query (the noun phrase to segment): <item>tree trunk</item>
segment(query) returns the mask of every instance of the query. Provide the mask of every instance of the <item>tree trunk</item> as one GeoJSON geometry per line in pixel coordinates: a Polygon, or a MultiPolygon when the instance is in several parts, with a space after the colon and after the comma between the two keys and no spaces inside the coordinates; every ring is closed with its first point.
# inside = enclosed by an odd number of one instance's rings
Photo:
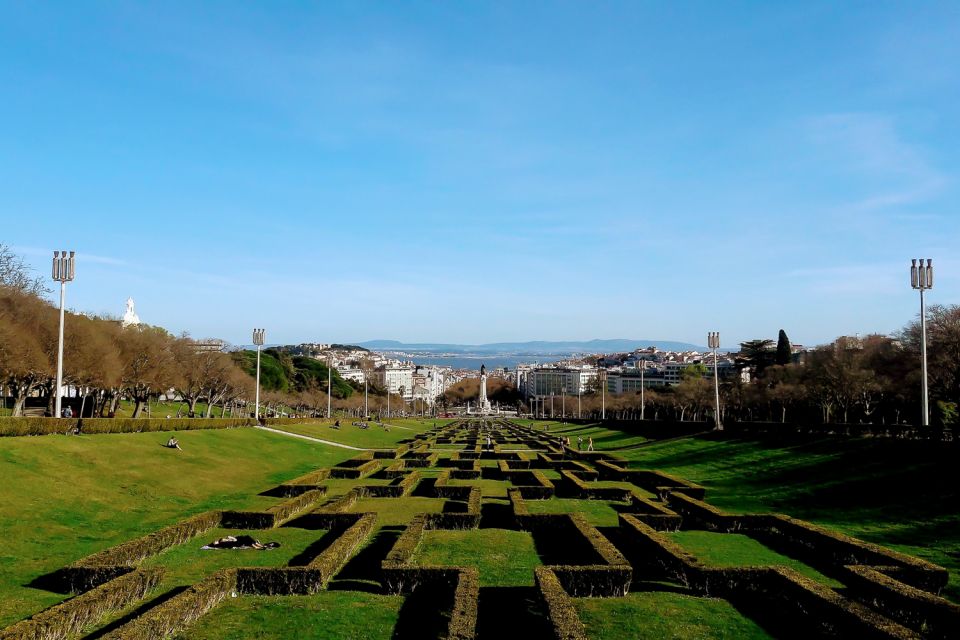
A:
{"type": "Polygon", "coordinates": [[[135,397],[135,406],[134,411],[132,417],[133,419],[139,418],[144,404],[143,399],[139,397],[135,397]]]}

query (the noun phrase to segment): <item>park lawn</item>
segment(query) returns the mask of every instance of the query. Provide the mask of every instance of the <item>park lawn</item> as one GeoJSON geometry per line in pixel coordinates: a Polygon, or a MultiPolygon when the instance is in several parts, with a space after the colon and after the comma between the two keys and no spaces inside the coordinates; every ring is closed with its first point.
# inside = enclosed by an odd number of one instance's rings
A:
{"type": "Polygon", "coordinates": [[[956,480],[956,447],[935,443],[875,438],[740,439],[714,435],[662,442],[620,453],[631,460],[630,468],[661,469],[707,486],[707,502],[732,512],[780,512],[815,523],[934,562],[950,570],[950,581],[943,594],[960,602],[960,484],[956,480]]]}
{"type": "Polygon", "coordinates": [[[433,566],[458,566],[477,567],[481,586],[532,586],[534,582],[534,569],[541,564],[532,536],[529,532],[490,528],[471,530],[432,530],[426,532],[411,561],[413,564],[433,566]]]}
{"type": "Polygon", "coordinates": [[[698,597],[667,591],[640,591],[631,593],[623,598],[575,598],[574,602],[591,640],[691,640],[725,639],[746,640],[770,638],[769,634],[725,600],[698,597]]]}
{"type": "Polygon", "coordinates": [[[499,497],[506,498],[508,489],[513,487],[512,482],[505,480],[475,479],[452,479],[448,481],[448,486],[475,486],[480,487],[484,497],[499,497]]]}
{"type": "Polygon", "coordinates": [[[161,447],[171,433],[106,434],[77,437],[60,435],[0,438],[0,468],[4,482],[0,495],[0,539],[5,540],[0,556],[0,626],[4,626],[62,600],[65,596],[26,586],[31,581],[90,554],[147,533],[202,511],[274,504],[280,500],[257,497],[258,493],[313,469],[329,466],[344,456],[342,451],[300,440],[251,429],[178,431],[182,452],[161,447]]]}
{"type": "Polygon", "coordinates": [[[582,437],[584,450],[588,447],[589,438],[593,438],[595,450],[616,450],[648,442],[648,438],[635,434],[628,434],[622,431],[603,427],[595,424],[579,425],[566,424],[558,427],[551,427],[550,434],[570,437],[571,447],[576,448],[578,437],[582,437]]]}
{"type": "Polygon", "coordinates": [[[338,640],[345,639],[388,640],[392,637],[404,599],[402,596],[390,596],[352,591],[322,591],[314,595],[277,597],[261,596],[244,596],[229,599],[199,620],[178,638],[185,640],[246,640],[252,638],[260,640],[285,640],[291,638],[302,640],[338,640]]]}
{"type": "MultiPolygon", "coordinates": [[[[194,584],[221,569],[239,567],[284,567],[327,534],[325,530],[311,530],[288,527],[279,527],[271,530],[239,530],[218,528],[145,560],[141,566],[147,567],[160,566],[166,568],[161,588],[169,588],[194,584]],[[269,550],[201,550],[203,546],[226,535],[250,535],[264,543],[277,542],[282,546],[269,550]]],[[[307,563],[298,561],[298,566],[307,563]]]]}
{"type": "Polygon", "coordinates": [[[758,541],[743,534],[723,533],[695,530],[664,533],[706,565],[724,567],[763,566],[781,565],[795,570],[800,574],[833,588],[842,588],[841,583],[824,575],[808,565],[770,549],[758,541]]]}
{"type": "MultiPolygon", "coordinates": [[[[608,501],[596,500],[584,500],[561,498],[551,498],[547,500],[526,500],[525,504],[531,514],[551,514],[582,513],[590,524],[599,527],[618,527],[618,513],[608,501]]],[[[627,505],[625,503],[612,503],[617,504],[627,505]]]]}
{"type": "Polygon", "coordinates": [[[405,497],[403,498],[363,498],[357,501],[350,511],[356,513],[376,512],[378,516],[377,524],[384,526],[405,525],[409,523],[416,514],[423,513],[441,513],[447,500],[437,498],[417,497],[405,497]]]}
{"type": "Polygon", "coordinates": [[[430,428],[430,423],[420,423],[414,420],[398,420],[388,422],[391,426],[390,431],[385,431],[383,427],[371,423],[368,429],[362,429],[352,425],[348,419],[341,419],[341,427],[337,429],[332,428],[333,421],[323,420],[302,424],[269,425],[271,428],[313,437],[325,440],[367,449],[386,449],[398,447],[399,441],[411,438],[430,428]]]}

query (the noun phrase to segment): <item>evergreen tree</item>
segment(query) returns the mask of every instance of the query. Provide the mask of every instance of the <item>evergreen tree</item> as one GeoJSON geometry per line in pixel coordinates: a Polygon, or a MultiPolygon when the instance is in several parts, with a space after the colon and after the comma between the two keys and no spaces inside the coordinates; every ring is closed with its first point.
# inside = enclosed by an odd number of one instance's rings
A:
{"type": "Polygon", "coordinates": [[[776,351],[776,357],[775,361],[777,365],[788,365],[792,360],[792,351],[790,342],[785,332],[782,328],[779,332],[778,341],[776,351]]]}

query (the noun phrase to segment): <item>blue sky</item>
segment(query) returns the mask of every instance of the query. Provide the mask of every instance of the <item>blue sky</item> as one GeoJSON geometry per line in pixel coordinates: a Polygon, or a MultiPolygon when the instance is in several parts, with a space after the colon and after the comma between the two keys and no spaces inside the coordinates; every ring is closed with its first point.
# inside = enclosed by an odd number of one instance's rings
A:
{"type": "Polygon", "coordinates": [[[399,340],[466,342],[627,337],[704,343],[707,330],[720,330],[725,345],[786,330],[794,341],[814,345],[844,334],[894,331],[915,316],[918,300],[907,279],[910,257],[935,257],[938,277],[931,302],[960,303],[960,156],[960,6],[955,3],[474,2],[52,3],[0,2],[0,241],[14,247],[46,275],[51,249],[78,250],[77,281],[68,288],[69,307],[118,314],[131,295],[143,320],[177,331],[247,343],[252,326],[266,326],[269,342],[399,340]]]}

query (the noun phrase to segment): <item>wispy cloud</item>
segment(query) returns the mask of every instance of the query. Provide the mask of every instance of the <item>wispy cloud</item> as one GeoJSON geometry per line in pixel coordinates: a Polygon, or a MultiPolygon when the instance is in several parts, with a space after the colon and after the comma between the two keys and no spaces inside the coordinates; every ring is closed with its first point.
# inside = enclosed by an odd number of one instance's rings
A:
{"type": "Polygon", "coordinates": [[[905,139],[893,118],[885,115],[872,113],[840,113],[821,116],[809,120],[809,130],[813,141],[822,147],[840,164],[841,170],[853,173],[870,182],[873,193],[848,203],[845,208],[854,211],[876,211],[913,205],[928,201],[940,193],[950,181],[946,175],[927,160],[921,147],[905,139]]]}

